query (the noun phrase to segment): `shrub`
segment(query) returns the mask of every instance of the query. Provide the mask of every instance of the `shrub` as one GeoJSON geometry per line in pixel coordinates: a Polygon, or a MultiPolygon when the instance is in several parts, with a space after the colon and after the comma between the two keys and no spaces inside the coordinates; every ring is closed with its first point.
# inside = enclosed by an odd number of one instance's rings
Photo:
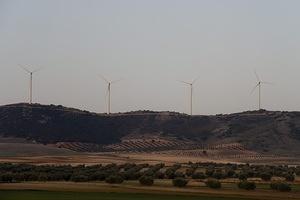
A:
{"type": "Polygon", "coordinates": [[[192,179],[205,179],[206,177],[204,173],[202,172],[196,172],[198,173],[194,173],[192,176],[192,179]]]}
{"type": "Polygon", "coordinates": [[[213,169],[208,168],[208,170],[207,168],[205,174],[209,177],[210,177],[214,174],[215,170],[213,169]]]}
{"type": "Polygon", "coordinates": [[[216,171],[212,174],[212,178],[218,179],[222,179],[223,177],[223,173],[221,172],[216,171]]]}
{"type": "Polygon", "coordinates": [[[153,169],[147,169],[149,170],[145,171],[143,175],[146,176],[154,176],[155,172],[153,169]]]}
{"type": "Polygon", "coordinates": [[[122,177],[118,175],[112,175],[108,177],[107,177],[105,181],[108,183],[113,184],[119,184],[123,182],[124,181],[122,177]]]}
{"type": "Polygon", "coordinates": [[[293,182],[295,180],[295,176],[292,174],[287,174],[283,177],[285,177],[286,181],[293,182]]]}
{"type": "Polygon", "coordinates": [[[242,181],[238,183],[238,187],[241,189],[252,190],[256,189],[256,185],[255,182],[243,181],[242,181]]]}
{"type": "Polygon", "coordinates": [[[165,174],[163,172],[159,171],[155,173],[155,177],[158,179],[164,179],[165,178],[165,174]]]}
{"type": "Polygon", "coordinates": [[[13,180],[13,175],[10,173],[4,173],[6,174],[1,174],[0,177],[0,184],[1,182],[4,183],[11,183],[13,180]]]}
{"type": "Polygon", "coordinates": [[[176,178],[174,179],[173,180],[173,186],[180,187],[185,187],[187,185],[188,181],[186,179],[182,178],[176,178]]]}
{"type": "Polygon", "coordinates": [[[277,190],[283,192],[287,192],[291,191],[291,185],[284,182],[273,182],[270,184],[270,188],[274,190],[277,190]]]}
{"type": "Polygon", "coordinates": [[[247,174],[243,173],[240,173],[238,176],[239,180],[247,180],[248,177],[247,174]]]}
{"type": "Polygon", "coordinates": [[[122,173],[123,178],[126,180],[137,180],[141,177],[141,173],[137,172],[135,169],[131,169],[131,170],[126,171],[122,173]]]}
{"type": "Polygon", "coordinates": [[[103,172],[95,172],[91,177],[92,180],[103,181],[104,181],[107,175],[103,172]]]}
{"type": "Polygon", "coordinates": [[[226,171],[226,176],[229,177],[233,177],[235,175],[235,171],[231,169],[230,169],[226,171]]]}
{"type": "Polygon", "coordinates": [[[218,180],[214,179],[209,179],[205,182],[206,186],[208,186],[210,188],[217,189],[221,188],[221,184],[218,180]]]}
{"type": "Polygon", "coordinates": [[[176,172],[175,175],[175,177],[180,177],[184,178],[186,176],[181,172],[176,172]]]}
{"type": "Polygon", "coordinates": [[[195,169],[193,168],[190,168],[186,169],[186,174],[185,172],[186,176],[190,176],[189,177],[193,175],[195,171],[195,169]]]}
{"type": "Polygon", "coordinates": [[[78,182],[87,182],[88,181],[88,177],[86,175],[80,174],[76,174],[71,177],[71,181],[78,182]]]}
{"type": "Polygon", "coordinates": [[[168,177],[166,178],[173,179],[175,178],[175,174],[176,170],[172,168],[170,168],[166,170],[165,175],[168,177]]]}
{"type": "Polygon", "coordinates": [[[149,186],[153,185],[154,181],[153,177],[149,176],[142,176],[139,180],[140,184],[143,185],[149,186]]]}
{"type": "Polygon", "coordinates": [[[270,181],[272,177],[273,176],[269,173],[262,173],[260,176],[262,180],[266,181],[270,181]]]}

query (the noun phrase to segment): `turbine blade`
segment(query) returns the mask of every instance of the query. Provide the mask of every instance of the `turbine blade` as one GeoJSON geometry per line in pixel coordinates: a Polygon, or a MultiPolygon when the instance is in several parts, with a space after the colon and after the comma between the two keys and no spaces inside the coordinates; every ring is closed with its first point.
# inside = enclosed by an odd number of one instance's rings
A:
{"type": "Polygon", "coordinates": [[[35,73],[42,70],[44,68],[41,67],[33,71],[31,72],[34,73],[35,73]]]}
{"type": "Polygon", "coordinates": [[[252,89],[250,94],[254,94],[253,93],[259,85],[259,82],[256,86],[255,84],[255,87],[252,89]]]}
{"type": "Polygon", "coordinates": [[[98,76],[103,80],[108,83],[110,83],[106,78],[101,75],[98,76]]]}
{"type": "Polygon", "coordinates": [[[119,79],[112,81],[111,84],[116,83],[121,81],[123,79],[119,79]]]}
{"type": "Polygon", "coordinates": [[[29,73],[33,73],[32,72],[23,66],[21,65],[19,65],[20,68],[29,73]]]}
{"type": "Polygon", "coordinates": [[[262,82],[261,81],[255,69],[254,72],[254,73],[256,77],[258,82],[262,82]]]}
{"type": "Polygon", "coordinates": [[[193,84],[191,83],[189,83],[184,81],[178,80],[179,82],[189,85],[193,84]]]}
{"type": "Polygon", "coordinates": [[[274,83],[270,82],[262,82],[260,83],[265,84],[274,85],[274,83]]]}

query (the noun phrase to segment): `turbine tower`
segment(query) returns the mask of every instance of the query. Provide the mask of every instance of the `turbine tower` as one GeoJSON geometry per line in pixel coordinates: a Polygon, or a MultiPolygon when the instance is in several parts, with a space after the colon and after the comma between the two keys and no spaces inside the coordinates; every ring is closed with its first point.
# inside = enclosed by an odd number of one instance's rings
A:
{"type": "Polygon", "coordinates": [[[31,71],[26,68],[22,66],[20,66],[22,69],[30,75],[29,91],[29,104],[32,104],[33,100],[33,74],[41,70],[41,68],[40,68],[36,70],[31,71]]]}
{"type": "Polygon", "coordinates": [[[263,84],[273,84],[269,82],[267,82],[261,81],[261,80],[257,73],[255,72],[257,71],[254,71],[257,81],[257,83],[251,92],[251,95],[258,87],[258,110],[261,110],[262,109],[261,104],[261,89],[263,84]]]}
{"type": "Polygon", "coordinates": [[[179,82],[181,82],[189,86],[190,86],[190,114],[192,117],[193,113],[193,88],[194,84],[199,78],[199,77],[195,79],[191,82],[181,81],[179,82]]]}
{"type": "Polygon", "coordinates": [[[106,82],[107,84],[108,100],[107,110],[107,114],[111,114],[111,88],[112,84],[119,82],[121,79],[120,79],[113,81],[107,81],[109,80],[104,77],[100,75],[100,78],[106,82]]]}

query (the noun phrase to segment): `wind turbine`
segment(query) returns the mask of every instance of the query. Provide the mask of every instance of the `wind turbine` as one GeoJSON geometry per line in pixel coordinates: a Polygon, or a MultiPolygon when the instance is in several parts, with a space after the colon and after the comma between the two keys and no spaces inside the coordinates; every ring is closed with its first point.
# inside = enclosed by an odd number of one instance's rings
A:
{"type": "Polygon", "coordinates": [[[261,88],[263,84],[271,84],[273,83],[267,82],[261,81],[261,80],[257,73],[255,72],[257,71],[254,71],[257,81],[257,83],[251,92],[251,95],[256,89],[257,87],[258,89],[258,109],[261,110],[261,88]]]}
{"type": "Polygon", "coordinates": [[[104,77],[100,75],[100,78],[106,82],[107,84],[108,100],[107,110],[107,114],[111,114],[111,88],[112,84],[119,82],[121,79],[116,80],[112,81],[107,81],[109,80],[104,77]]]}
{"type": "Polygon", "coordinates": [[[33,96],[32,98],[33,94],[33,74],[41,70],[41,68],[31,71],[26,68],[22,66],[20,66],[22,69],[30,75],[30,79],[29,90],[29,103],[32,104],[33,96]]]}
{"type": "Polygon", "coordinates": [[[181,81],[179,81],[185,84],[190,86],[190,115],[193,115],[193,88],[194,84],[199,78],[199,77],[195,79],[191,82],[181,81]]]}

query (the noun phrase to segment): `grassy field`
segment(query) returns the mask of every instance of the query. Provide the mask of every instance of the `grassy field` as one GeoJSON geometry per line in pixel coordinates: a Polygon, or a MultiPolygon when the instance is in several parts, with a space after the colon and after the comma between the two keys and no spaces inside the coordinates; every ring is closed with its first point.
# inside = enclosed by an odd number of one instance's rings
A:
{"type": "Polygon", "coordinates": [[[249,191],[237,189],[233,184],[226,184],[224,188],[216,190],[192,185],[185,188],[176,188],[171,186],[166,182],[158,183],[153,186],[141,186],[134,182],[129,182],[121,184],[114,184],[114,185],[98,182],[84,183],[62,182],[27,182],[25,183],[0,184],[0,200],[58,200],[106,200],[154,200],[152,199],[161,200],[187,200],[189,199],[208,200],[271,200],[300,199],[300,194],[298,190],[286,193],[263,189],[264,185],[259,186],[257,190],[253,191],[249,191]]]}
{"type": "Polygon", "coordinates": [[[65,192],[61,192],[39,191],[21,191],[8,190],[4,191],[0,191],[0,196],[1,200],[154,200],[152,199],[159,200],[248,200],[247,198],[221,197],[198,196],[176,195],[151,194],[143,194],[121,193],[91,193],[65,192]]]}

